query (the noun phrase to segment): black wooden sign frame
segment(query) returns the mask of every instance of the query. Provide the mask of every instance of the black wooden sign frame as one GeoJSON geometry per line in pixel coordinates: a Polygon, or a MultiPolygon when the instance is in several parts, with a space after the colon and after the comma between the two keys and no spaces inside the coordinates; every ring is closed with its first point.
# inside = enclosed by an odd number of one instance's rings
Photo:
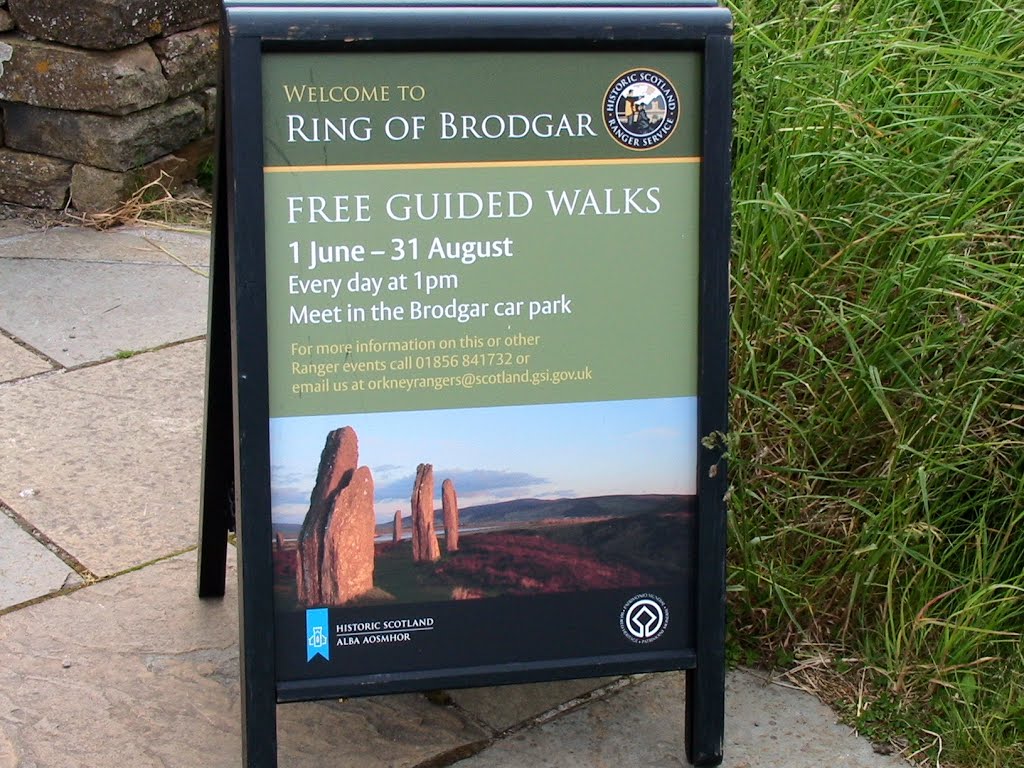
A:
{"type": "Polygon", "coordinates": [[[724,706],[725,532],[724,493],[727,485],[723,437],[727,431],[732,38],[731,15],[712,1],[692,0],[688,3],[552,2],[529,0],[510,7],[497,2],[342,3],[328,0],[224,0],[213,242],[198,587],[201,598],[224,595],[228,531],[237,531],[243,764],[251,768],[277,765],[276,705],[285,701],[679,669],[687,670],[685,736],[688,760],[697,765],[718,765],[722,758],[724,706]],[[594,657],[570,665],[519,663],[482,668],[371,675],[355,684],[321,680],[297,689],[279,690],[276,678],[271,549],[268,412],[267,309],[265,263],[261,59],[264,52],[326,52],[343,50],[500,51],[699,51],[703,67],[703,111],[700,198],[698,386],[698,501],[694,605],[695,647],[666,658],[634,661],[594,657]]]}

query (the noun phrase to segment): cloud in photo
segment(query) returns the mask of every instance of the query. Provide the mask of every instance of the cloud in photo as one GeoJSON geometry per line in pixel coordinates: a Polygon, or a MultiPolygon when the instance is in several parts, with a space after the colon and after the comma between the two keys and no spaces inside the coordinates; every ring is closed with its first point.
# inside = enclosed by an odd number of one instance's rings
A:
{"type": "MultiPolygon", "coordinates": [[[[451,479],[455,485],[458,495],[467,497],[482,493],[487,493],[504,498],[514,498],[526,489],[548,483],[546,479],[526,472],[497,471],[486,469],[434,469],[435,497],[440,498],[443,479],[451,479]]],[[[390,500],[407,499],[411,496],[415,475],[407,475],[377,486],[375,490],[375,499],[378,503],[390,500]]]]}
{"type": "Polygon", "coordinates": [[[304,505],[309,507],[312,488],[305,488],[294,486],[288,486],[282,487],[274,486],[272,489],[272,505],[276,506],[280,504],[293,505],[304,505]]]}
{"type": "Polygon", "coordinates": [[[273,484],[283,486],[294,485],[302,482],[306,479],[305,474],[291,467],[278,464],[271,466],[271,475],[273,484]]]}

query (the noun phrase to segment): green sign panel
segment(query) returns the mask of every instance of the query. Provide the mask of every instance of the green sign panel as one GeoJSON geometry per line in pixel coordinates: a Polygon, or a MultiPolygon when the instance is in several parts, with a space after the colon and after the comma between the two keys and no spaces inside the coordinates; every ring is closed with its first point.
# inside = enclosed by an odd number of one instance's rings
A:
{"type": "Polygon", "coordinates": [[[700,55],[681,52],[658,54],[372,54],[368,55],[268,54],[263,57],[267,291],[271,417],[280,416],[696,396],[700,90],[700,55]]]}

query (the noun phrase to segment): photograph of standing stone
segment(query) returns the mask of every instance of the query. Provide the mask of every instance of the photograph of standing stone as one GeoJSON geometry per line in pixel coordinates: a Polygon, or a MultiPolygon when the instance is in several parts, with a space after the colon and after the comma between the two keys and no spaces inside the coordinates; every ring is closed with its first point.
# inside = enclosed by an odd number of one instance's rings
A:
{"type": "Polygon", "coordinates": [[[368,467],[358,467],[358,439],[355,431],[347,426],[328,434],[321,457],[309,509],[298,535],[297,552],[296,586],[299,602],[306,606],[345,604],[371,591],[373,587],[375,522],[373,500],[373,477],[368,467]]]}
{"type": "Polygon", "coordinates": [[[459,514],[457,496],[454,484],[451,479],[445,479],[442,484],[442,501],[445,537],[445,549],[447,553],[452,553],[458,550],[459,532],[459,514]]]}
{"type": "Polygon", "coordinates": [[[401,541],[403,537],[403,518],[400,510],[396,510],[393,523],[393,533],[392,540],[394,544],[401,541]]]}
{"type": "Polygon", "coordinates": [[[417,468],[411,501],[413,524],[413,538],[412,543],[413,561],[418,562],[435,562],[441,557],[434,524],[434,508],[433,503],[434,491],[433,468],[431,464],[420,464],[417,468]]]}
{"type": "Polygon", "coordinates": [[[680,579],[691,566],[695,496],[696,398],[679,398],[331,416],[272,418],[274,454],[271,486],[276,609],[461,600],[623,588],[646,589],[680,579]],[[479,435],[503,435],[501,440],[482,441],[479,435]],[[608,435],[615,435],[614,450],[609,447],[608,435]]]}

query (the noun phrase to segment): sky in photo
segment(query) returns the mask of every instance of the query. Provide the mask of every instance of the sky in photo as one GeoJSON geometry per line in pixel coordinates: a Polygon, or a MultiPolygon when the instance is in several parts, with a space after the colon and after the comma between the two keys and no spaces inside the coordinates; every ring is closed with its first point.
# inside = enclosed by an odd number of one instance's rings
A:
{"type": "Polygon", "coordinates": [[[443,479],[453,479],[461,508],[521,498],[574,498],[615,494],[694,494],[696,477],[697,397],[461,409],[277,418],[270,420],[272,517],[275,523],[301,523],[307,511],[321,455],[329,431],[345,426],[353,427],[359,439],[359,464],[370,466],[374,479],[377,522],[391,521],[397,509],[407,516],[417,464],[433,463],[438,506],[443,479]]]}

